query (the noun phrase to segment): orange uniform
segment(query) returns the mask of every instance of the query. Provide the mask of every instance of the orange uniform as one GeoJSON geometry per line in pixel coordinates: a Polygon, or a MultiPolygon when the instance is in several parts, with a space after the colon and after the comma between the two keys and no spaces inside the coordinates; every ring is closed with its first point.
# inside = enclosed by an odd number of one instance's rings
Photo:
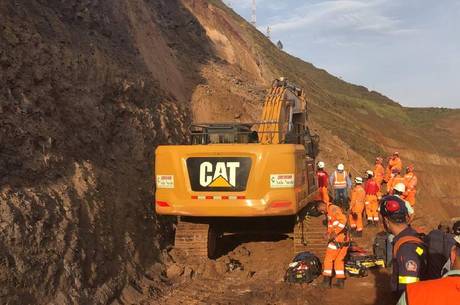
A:
{"type": "Polygon", "coordinates": [[[365,205],[367,217],[368,222],[369,221],[375,221],[375,222],[379,221],[378,204],[378,198],[377,198],[380,191],[380,187],[376,182],[374,178],[371,178],[366,181],[364,188],[365,190],[365,205]]]}
{"type": "Polygon", "coordinates": [[[398,157],[391,157],[389,161],[389,166],[391,170],[391,171],[396,168],[399,169],[400,173],[402,170],[402,162],[400,158],[398,157]]]}
{"type": "Polygon", "coordinates": [[[345,271],[344,260],[348,250],[349,244],[349,236],[346,228],[347,222],[347,217],[343,212],[341,208],[335,205],[329,205],[327,209],[328,227],[328,233],[329,239],[324,262],[323,276],[332,277],[334,270],[336,279],[345,279],[345,271]]]}
{"type": "Polygon", "coordinates": [[[395,186],[399,183],[404,183],[404,178],[399,175],[393,177],[391,177],[387,184],[387,190],[389,194],[393,194],[393,190],[395,186]]]}
{"type": "Polygon", "coordinates": [[[403,199],[407,200],[413,207],[415,204],[415,199],[417,182],[417,178],[414,172],[407,172],[403,179],[403,183],[404,183],[406,187],[406,191],[404,194],[403,199]]]}
{"type": "Polygon", "coordinates": [[[380,163],[376,163],[374,169],[374,174],[375,180],[379,186],[381,185],[384,179],[385,171],[384,167],[380,163]]]}
{"type": "Polygon", "coordinates": [[[322,170],[318,170],[317,174],[318,188],[319,192],[318,197],[318,199],[324,201],[328,206],[330,202],[328,191],[328,181],[329,177],[326,171],[322,170]]]}
{"type": "Polygon", "coordinates": [[[400,173],[402,170],[402,162],[400,158],[396,156],[394,156],[390,158],[386,169],[385,176],[384,180],[388,183],[392,176],[393,169],[398,169],[400,173]]]}
{"type": "Polygon", "coordinates": [[[362,185],[358,184],[352,191],[351,198],[351,212],[349,216],[349,221],[351,229],[356,229],[357,233],[363,230],[363,213],[365,205],[365,195],[366,197],[365,191],[362,185]]]}
{"type": "Polygon", "coordinates": [[[406,286],[406,296],[407,304],[412,305],[431,305],[435,304],[442,305],[458,305],[460,301],[460,274],[454,274],[440,279],[417,282],[406,286]]]}

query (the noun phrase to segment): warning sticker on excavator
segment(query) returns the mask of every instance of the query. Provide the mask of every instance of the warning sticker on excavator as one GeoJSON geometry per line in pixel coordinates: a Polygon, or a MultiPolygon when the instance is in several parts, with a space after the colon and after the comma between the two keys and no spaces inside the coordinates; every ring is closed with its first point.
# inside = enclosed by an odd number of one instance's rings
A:
{"type": "Polygon", "coordinates": [[[174,188],[174,176],[172,175],[157,175],[156,184],[157,188],[174,188]]]}
{"type": "Polygon", "coordinates": [[[294,186],[294,174],[273,174],[271,175],[270,176],[270,187],[273,188],[293,188],[294,186]]]}

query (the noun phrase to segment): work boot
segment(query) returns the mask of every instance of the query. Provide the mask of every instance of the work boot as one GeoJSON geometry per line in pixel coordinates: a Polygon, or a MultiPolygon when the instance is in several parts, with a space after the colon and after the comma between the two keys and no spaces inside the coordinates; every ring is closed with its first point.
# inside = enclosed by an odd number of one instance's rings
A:
{"type": "Polygon", "coordinates": [[[323,282],[321,283],[321,287],[326,288],[330,288],[331,286],[331,277],[325,276],[323,276],[323,282]]]}
{"type": "Polygon", "coordinates": [[[341,289],[345,289],[344,288],[345,279],[336,279],[336,281],[333,285],[333,287],[341,289]]]}
{"type": "Polygon", "coordinates": [[[370,220],[368,220],[367,223],[368,226],[371,226],[373,222],[370,220]]]}
{"type": "Polygon", "coordinates": [[[362,231],[356,231],[355,235],[353,236],[358,237],[362,237],[363,236],[362,232],[363,233],[362,231]]]}

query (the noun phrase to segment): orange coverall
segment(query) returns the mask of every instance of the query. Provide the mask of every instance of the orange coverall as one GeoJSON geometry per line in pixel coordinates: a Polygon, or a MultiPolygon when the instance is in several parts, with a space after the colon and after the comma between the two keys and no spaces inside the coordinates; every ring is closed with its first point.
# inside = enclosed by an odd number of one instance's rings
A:
{"type": "Polygon", "coordinates": [[[416,202],[415,197],[416,194],[417,178],[414,172],[409,172],[404,176],[403,180],[406,187],[406,191],[403,196],[403,199],[407,200],[411,205],[412,206],[414,206],[416,202]]]}
{"type": "Polygon", "coordinates": [[[335,271],[335,277],[339,279],[345,278],[345,271],[344,260],[348,250],[349,244],[349,239],[346,227],[347,221],[347,216],[345,215],[340,207],[331,204],[327,209],[328,227],[328,232],[329,239],[324,261],[323,276],[333,277],[333,271],[335,271]]]}
{"type": "Polygon", "coordinates": [[[366,197],[365,191],[362,185],[356,185],[352,191],[351,198],[351,212],[349,216],[349,221],[351,229],[356,229],[357,233],[363,230],[363,213],[365,205],[365,195],[366,197]]]}
{"type": "Polygon", "coordinates": [[[328,206],[330,202],[328,191],[328,180],[329,178],[327,172],[323,170],[319,170],[317,173],[317,178],[319,194],[317,199],[324,201],[328,206]]]}
{"type": "Polygon", "coordinates": [[[399,175],[397,175],[395,176],[390,178],[390,179],[387,184],[387,190],[389,194],[393,194],[393,190],[395,186],[399,183],[405,183],[404,178],[399,175]]]}
{"type": "Polygon", "coordinates": [[[400,158],[398,157],[393,157],[389,159],[388,165],[386,169],[385,177],[385,181],[388,182],[390,179],[394,168],[398,168],[401,173],[402,169],[402,162],[400,158]]]}
{"type": "Polygon", "coordinates": [[[381,163],[376,163],[375,166],[374,170],[374,174],[375,180],[379,186],[381,185],[384,179],[385,171],[385,170],[381,163]]]}
{"type": "Polygon", "coordinates": [[[365,200],[365,205],[367,217],[368,222],[369,221],[379,221],[378,202],[377,196],[380,190],[379,186],[374,179],[375,178],[371,178],[366,181],[366,182],[364,187],[366,195],[365,200]]]}

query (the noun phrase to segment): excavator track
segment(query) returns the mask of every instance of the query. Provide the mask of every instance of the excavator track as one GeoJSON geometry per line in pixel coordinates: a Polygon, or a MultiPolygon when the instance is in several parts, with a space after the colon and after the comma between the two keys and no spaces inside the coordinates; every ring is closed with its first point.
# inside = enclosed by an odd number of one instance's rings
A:
{"type": "Polygon", "coordinates": [[[326,228],[323,224],[324,217],[316,217],[306,216],[299,219],[295,225],[293,237],[294,241],[294,252],[297,253],[304,251],[308,251],[314,254],[322,260],[324,259],[327,244],[324,238],[324,233],[326,232],[326,228]]]}
{"type": "Polygon", "coordinates": [[[217,243],[219,236],[218,232],[214,229],[212,225],[204,223],[196,223],[179,220],[176,227],[175,240],[175,248],[180,249],[188,255],[192,256],[213,258],[215,256],[217,248],[217,243]]]}

